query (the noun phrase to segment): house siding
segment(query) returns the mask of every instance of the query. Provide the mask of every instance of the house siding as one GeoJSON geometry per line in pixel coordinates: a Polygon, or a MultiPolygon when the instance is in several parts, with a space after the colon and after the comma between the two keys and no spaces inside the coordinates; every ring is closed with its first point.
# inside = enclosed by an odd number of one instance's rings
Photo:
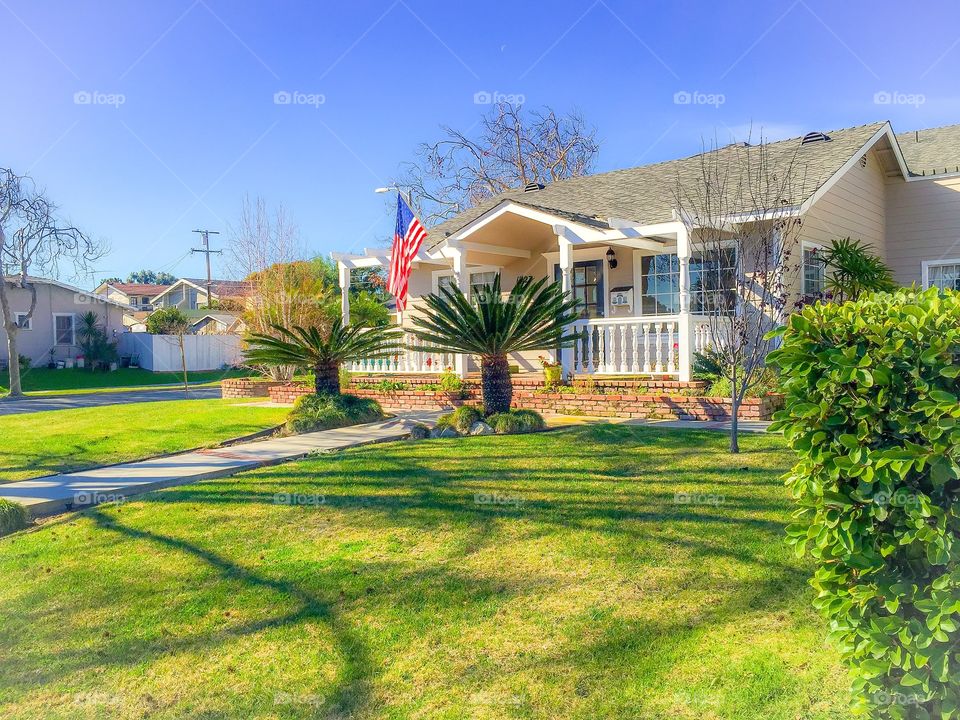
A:
{"type": "MultiPolygon", "coordinates": [[[[116,339],[124,332],[122,308],[99,301],[88,295],[82,295],[58,286],[44,283],[37,283],[37,304],[32,317],[32,329],[22,330],[17,334],[18,354],[30,357],[32,365],[45,365],[50,359],[49,351],[54,348],[54,359],[58,361],[75,357],[81,349],[76,345],[54,345],[54,314],[75,314],[75,327],[79,327],[79,316],[89,311],[96,312],[111,339],[116,339]]],[[[28,312],[30,305],[30,291],[9,286],[7,290],[14,312],[28,312]]],[[[9,361],[6,331],[0,325],[0,358],[9,361]]]]}
{"type": "Polygon", "coordinates": [[[922,262],[960,258],[960,177],[905,182],[899,179],[886,187],[889,199],[888,208],[887,259],[899,284],[906,285],[922,282],[922,262]]]}

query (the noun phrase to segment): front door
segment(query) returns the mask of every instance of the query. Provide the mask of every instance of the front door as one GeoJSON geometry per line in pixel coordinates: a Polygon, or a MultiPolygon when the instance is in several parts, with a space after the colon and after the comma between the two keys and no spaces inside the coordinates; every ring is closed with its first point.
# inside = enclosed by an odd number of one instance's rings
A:
{"type": "MultiPolygon", "coordinates": [[[[572,294],[581,304],[581,318],[603,318],[605,310],[602,260],[575,262],[572,271],[572,294]]],[[[555,278],[556,282],[562,282],[561,268],[558,264],[555,268],[555,278]]]]}

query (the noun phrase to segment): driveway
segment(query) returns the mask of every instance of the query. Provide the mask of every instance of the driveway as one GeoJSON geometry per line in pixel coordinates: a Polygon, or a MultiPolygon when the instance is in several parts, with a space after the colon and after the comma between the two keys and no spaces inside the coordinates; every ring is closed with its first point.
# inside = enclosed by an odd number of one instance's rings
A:
{"type": "MultiPolygon", "coordinates": [[[[53,396],[28,396],[22,399],[12,400],[4,399],[0,401],[0,416],[58,410],[125,404],[177,400],[185,399],[183,388],[167,388],[163,389],[116,392],[96,392],[81,394],[53,396]]],[[[191,388],[187,400],[220,398],[220,387],[191,388]]]]}

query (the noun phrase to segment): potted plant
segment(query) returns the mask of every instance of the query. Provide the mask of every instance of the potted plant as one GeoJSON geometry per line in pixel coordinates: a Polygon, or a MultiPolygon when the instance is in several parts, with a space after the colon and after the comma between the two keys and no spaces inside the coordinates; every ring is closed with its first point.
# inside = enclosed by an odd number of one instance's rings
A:
{"type": "Polygon", "coordinates": [[[560,362],[554,361],[548,357],[543,356],[539,356],[538,359],[542,367],[546,387],[553,387],[561,383],[562,377],[562,366],[560,362]]]}

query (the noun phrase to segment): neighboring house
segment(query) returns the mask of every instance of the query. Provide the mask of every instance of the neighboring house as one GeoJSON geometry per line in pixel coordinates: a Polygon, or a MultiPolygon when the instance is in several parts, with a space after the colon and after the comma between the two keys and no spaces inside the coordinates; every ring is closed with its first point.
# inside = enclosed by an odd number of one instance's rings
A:
{"type": "MultiPolygon", "coordinates": [[[[184,310],[196,310],[210,307],[207,297],[206,280],[200,279],[183,278],[168,286],[151,298],[151,302],[155,308],[176,306],[184,310]]],[[[240,281],[218,280],[212,280],[210,289],[213,303],[228,303],[241,308],[252,294],[252,286],[248,283],[240,281]]]]}
{"type": "Polygon", "coordinates": [[[105,282],[94,290],[95,294],[102,295],[113,301],[130,306],[136,311],[153,311],[152,298],[161,293],[169,287],[168,285],[110,282],[105,282]]]}
{"type": "MultiPolygon", "coordinates": [[[[410,283],[410,304],[400,323],[407,329],[418,312],[418,298],[452,282],[467,292],[500,272],[504,291],[510,291],[519,276],[553,277],[584,304],[584,317],[577,325],[589,334],[577,348],[560,352],[566,370],[579,374],[635,374],[690,379],[693,353],[710,343],[706,292],[697,292],[707,272],[721,288],[738,265],[735,257],[705,260],[695,251],[698,229],[682,223],[673,199],[678,183],[696,183],[701,176],[701,156],[554,182],[546,187],[534,185],[500,194],[431,229],[415,261],[410,283]]],[[[770,158],[795,155],[806,180],[802,195],[785,201],[786,210],[803,221],[796,252],[803,265],[793,295],[816,294],[823,289],[824,273],[815,251],[846,235],[865,242],[892,267],[898,283],[960,288],[960,125],[896,134],[888,121],[805,136],[766,145],[770,158]]],[[[417,341],[408,335],[408,349],[388,361],[358,363],[353,370],[425,373],[453,363],[461,373],[471,368],[467,358],[437,356],[417,350],[417,341]]],[[[389,264],[389,251],[369,251],[365,256],[337,255],[342,289],[349,287],[351,268],[389,264]]],[[[525,370],[538,369],[537,354],[555,354],[554,348],[512,357],[525,370]]],[[[749,213],[730,219],[731,229],[751,220],[749,213]]],[[[343,292],[343,313],[349,318],[349,293],[343,292]]],[[[720,153],[736,151],[731,145],[720,153]]]]}
{"type": "Polygon", "coordinates": [[[245,324],[238,314],[234,313],[216,311],[208,312],[203,310],[204,314],[191,325],[193,334],[204,335],[217,335],[230,334],[241,335],[247,330],[245,324]]]}
{"type": "MultiPolygon", "coordinates": [[[[31,318],[27,322],[26,317],[31,301],[30,291],[15,286],[7,279],[7,292],[21,328],[17,336],[19,354],[28,357],[33,365],[45,365],[52,360],[59,361],[77,357],[81,350],[77,341],[77,330],[82,315],[90,311],[96,312],[109,338],[116,340],[124,330],[123,317],[130,307],[101,295],[82,290],[57,281],[32,277],[28,280],[37,289],[37,303],[31,318]]],[[[6,332],[0,323],[0,360],[9,362],[6,332]]]]}

